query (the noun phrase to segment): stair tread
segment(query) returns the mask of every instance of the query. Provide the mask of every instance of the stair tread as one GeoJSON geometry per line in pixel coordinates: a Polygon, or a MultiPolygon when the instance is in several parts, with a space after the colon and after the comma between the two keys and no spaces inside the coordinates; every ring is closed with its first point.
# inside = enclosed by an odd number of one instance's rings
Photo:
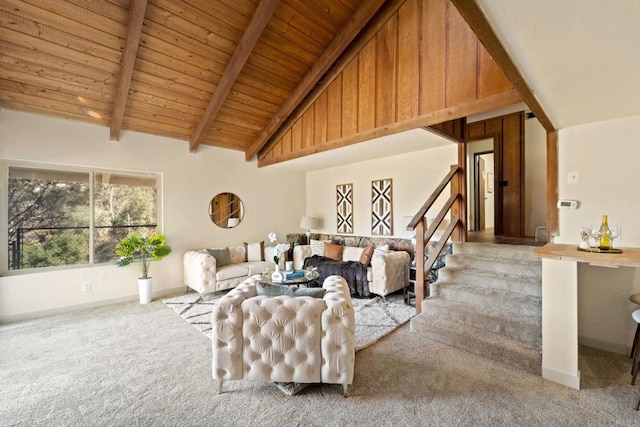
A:
{"type": "Polygon", "coordinates": [[[528,343],[536,348],[541,348],[542,334],[542,324],[540,315],[528,315],[508,313],[485,306],[479,307],[466,305],[432,296],[422,303],[423,313],[436,317],[474,327],[528,343]]]}
{"type": "Polygon", "coordinates": [[[451,269],[447,268],[439,272],[438,279],[434,284],[450,284],[452,283],[485,289],[493,289],[518,294],[536,296],[540,297],[542,293],[541,279],[523,278],[521,276],[488,274],[480,271],[451,269]]]}
{"type": "Polygon", "coordinates": [[[497,271],[503,274],[515,275],[525,277],[541,278],[542,272],[541,263],[539,259],[532,259],[531,261],[513,260],[506,260],[499,258],[476,255],[459,254],[455,253],[447,255],[445,262],[445,268],[451,268],[468,269],[476,271],[495,272],[497,271]]]}
{"type": "Polygon", "coordinates": [[[527,343],[498,334],[468,325],[466,325],[433,316],[428,313],[422,313],[412,319],[422,319],[431,328],[439,326],[444,329],[464,334],[471,334],[476,337],[481,337],[486,341],[506,349],[510,348],[527,352],[532,351],[539,354],[540,350],[527,343]]]}
{"type": "Polygon", "coordinates": [[[458,291],[473,292],[485,296],[494,296],[498,295],[510,298],[518,299],[522,298],[535,300],[537,301],[541,301],[541,296],[527,294],[501,288],[490,287],[478,285],[473,285],[462,283],[455,281],[441,281],[439,280],[431,284],[431,286],[435,285],[435,287],[448,287],[451,289],[458,291]]]}
{"type": "Polygon", "coordinates": [[[501,259],[511,259],[528,260],[533,258],[533,251],[538,248],[534,246],[516,245],[511,245],[488,243],[455,242],[452,248],[452,253],[463,253],[466,255],[474,255],[481,254],[485,256],[489,256],[501,259]]]}
{"type": "Polygon", "coordinates": [[[502,310],[498,307],[484,306],[474,306],[455,301],[445,299],[436,297],[430,297],[425,300],[427,307],[423,307],[423,311],[428,310],[428,306],[436,306],[445,307],[449,309],[462,311],[473,312],[498,319],[506,319],[504,320],[518,319],[520,322],[527,323],[534,325],[541,325],[541,315],[535,315],[522,313],[515,317],[513,313],[502,310]]]}
{"type": "Polygon", "coordinates": [[[513,276],[520,278],[524,280],[539,280],[540,278],[536,276],[528,275],[524,274],[514,273],[499,271],[497,272],[493,270],[489,269],[485,269],[470,267],[463,267],[446,265],[439,271],[446,269],[457,271],[469,271],[474,272],[474,274],[506,276],[506,277],[513,276]]]}
{"type": "Polygon", "coordinates": [[[538,374],[541,372],[541,353],[539,349],[527,343],[470,326],[431,316],[425,312],[411,319],[411,330],[433,340],[512,366],[538,374]]]}
{"type": "Polygon", "coordinates": [[[541,265],[541,260],[532,256],[531,259],[525,259],[519,258],[513,259],[495,256],[490,254],[474,253],[471,254],[456,252],[447,255],[447,257],[452,257],[456,258],[460,257],[492,261],[504,262],[515,263],[525,265],[532,265],[534,266],[541,265]]]}

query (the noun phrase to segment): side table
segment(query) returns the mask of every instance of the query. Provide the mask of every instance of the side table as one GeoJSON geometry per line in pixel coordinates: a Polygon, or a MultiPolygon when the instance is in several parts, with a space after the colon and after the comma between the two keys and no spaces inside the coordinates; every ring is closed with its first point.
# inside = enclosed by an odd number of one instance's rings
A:
{"type": "MultiPolygon", "coordinates": [[[[415,307],[415,296],[416,274],[416,267],[413,263],[407,266],[406,273],[407,283],[403,290],[403,295],[404,303],[410,306],[415,307]]],[[[425,286],[424,294],[425,298],[429,296],[429,280],[424,280],[424,288],[425,286]]]]}

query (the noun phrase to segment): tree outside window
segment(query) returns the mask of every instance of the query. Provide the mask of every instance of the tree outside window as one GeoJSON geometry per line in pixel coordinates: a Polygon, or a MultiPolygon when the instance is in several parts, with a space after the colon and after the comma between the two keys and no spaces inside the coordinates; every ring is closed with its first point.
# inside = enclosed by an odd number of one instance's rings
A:
{"type": "Polygon", "coordinates": [[[95,222],[94,237],[95,262],[99,263],[112,261],[116,261],[115,247],[122,239],[132,232],[138,232],[144,235],[148,235],[156,231],[157,218],[156,214],[157,198],[157,191],[156,178],[141,177],[118,174],[96,173],[94,186],[95,190],[94,201],[95,222]]]}

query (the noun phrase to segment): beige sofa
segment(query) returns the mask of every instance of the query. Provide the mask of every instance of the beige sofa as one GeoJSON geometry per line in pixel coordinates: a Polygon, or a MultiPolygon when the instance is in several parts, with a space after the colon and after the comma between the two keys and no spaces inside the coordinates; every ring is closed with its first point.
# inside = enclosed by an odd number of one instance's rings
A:
{"type": "Polygon", "coordinates": [[[322,299],[305,296],[272,296],[258,295],[256,284],[261,279],[257,276],[248,279],[218,300],[212,311],[212,376],[218,383],[218,393],[222,391],[223,382],[230,380],[250,380],[282,382],[342,384],[345,397],[353,379],[355,356],[355,316],[348,285],[342,277],[332,275],[324,281],[323,288],[327,291],[322,299]]]}
{"type": "MultiPolygon", "coordinates": [[[[387,250],[385,254],[374,253],[371,259],[370,265],[367,270],[367,278],[370,292],[384,297],[389,294],[404,288],[407,284],[407,269],[410,262],[410,257],[408,253],[404,251],[399,251],[387,250]]],[[[303,268],[304,260],[312,255],[311,245],[299,245],[294,247],[293,254],[294,269],[298,270],[303,268]]],[[[361,255],[365,248],[361,247],[348,246],[344,246],[342,256],[342,261],[359,261],[361,255]]]]}
{"type": "MultiPolygon", "coordinates": [[[[206,293],[224,290],[235,287],[249,277],[260,274],[266,269],[273,271],[275,266],[273,260],[275,246],[264,246],[264,261],[246,261],[246,254],[244,245],[229,247],[231,264],[220,267],[216,266],[216,259],[204,249],[186,252],[183,259],[183,268],[184,284],[199,293],[206,293]]],[[[281,256],[280,263],[281,268],[284,269],[285,256],[281,256]]]]}

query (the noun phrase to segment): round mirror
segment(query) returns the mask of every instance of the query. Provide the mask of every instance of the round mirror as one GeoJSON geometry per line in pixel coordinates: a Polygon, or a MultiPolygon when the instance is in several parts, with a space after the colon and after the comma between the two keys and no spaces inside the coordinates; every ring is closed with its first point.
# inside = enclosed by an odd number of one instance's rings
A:
{"type": "Polygon", "coordinates": [[[209,215],[213,223],[222,228],[232,228],[238,225],[242,219],[244,214],[243,204],[239,197],[232,193],[219,193],[211,201],[209,207],[209,215]]]}

